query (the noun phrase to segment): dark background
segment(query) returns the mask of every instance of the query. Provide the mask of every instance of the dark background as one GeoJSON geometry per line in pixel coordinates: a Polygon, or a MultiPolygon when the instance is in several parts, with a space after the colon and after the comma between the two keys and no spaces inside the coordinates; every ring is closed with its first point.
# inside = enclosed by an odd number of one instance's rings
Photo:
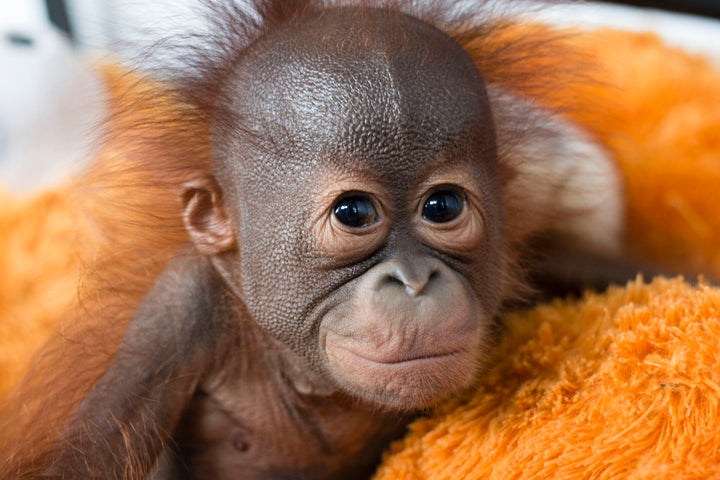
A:
{"type": "Polygon", "coordinates": [[[720,18],[720,0],[629,0],[623,1],[605,2],[608,3],[617,3],[643,7],[648,7],[678,12],[688,13],[707,16],[716,18],[720,18]]]}

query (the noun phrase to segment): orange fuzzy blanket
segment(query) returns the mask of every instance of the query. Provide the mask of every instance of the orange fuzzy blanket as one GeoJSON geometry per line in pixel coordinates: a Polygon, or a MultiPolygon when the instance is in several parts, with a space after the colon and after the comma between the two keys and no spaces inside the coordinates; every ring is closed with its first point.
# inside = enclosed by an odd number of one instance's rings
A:
{"type": "MultiPolygon", "coordinates": [[[[678,280],[657,280],[648,286],[637,282],[577,301],[557,302],[506,318],[506,333],[488,373],[471,399],[442,407],[435,415],[412,424],[408,438],[392,447],[378,473],[377,479],[508,478],[702,478],[720,474],[720,354],[720,294],[716,288],[687,286],[678,280]]],[[[626,184],[628,250],[669,267],[688,268],[720,277],[720,215],[715,201],[720,183],[720,74],[704,60],[665,47],[653,36],[598,30],[569,37],[574,50],[596,57],[608,80],[603,84],[571,85],[539,100],[553,106],[577,102],[566,114],[593,132],[615,158],[626,184]],[[591,114],[581,106],[589,104],[604,105],[603,115],[591,114]]],[[[26,200],[6,199],[0,218],[0,247],[5,252],[0,267],[0,397],[17,379],[33,349],[44,340],[76,295],[76,281],[81,262],[104,243],[84,220],[88,210],[67,199],[73,186],[26,200]],[[89,243],[79,252],[78,237],[89,243]]],[[[151,109],[133,115],[153,115],[151,109]]]]}
{"type": "Polygon", "coordinates": [[[720,471],[720,289],[705,286],[691,287],[681,281],[658,279],[648,285],[639,280],[624,287],[613,287],[604,295],[590,294],[578,302],[560,301],[506,317],[507,330],[493,354],[489,369],[469,402],[448,404],[432,417],[414,422],[407,437],[391,448],[374,480],[409,479],[611,478],[616,479],[717,478],[720,471]]]}

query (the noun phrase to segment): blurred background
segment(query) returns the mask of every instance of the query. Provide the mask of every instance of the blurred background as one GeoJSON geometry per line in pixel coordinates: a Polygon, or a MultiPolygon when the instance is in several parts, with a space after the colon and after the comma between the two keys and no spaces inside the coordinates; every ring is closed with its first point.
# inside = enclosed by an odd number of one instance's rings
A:
{"type": "MultiPolygon", "coordinates": [[[[156,41],[174,34],[202,29],[201,0],[25,0],[14,1],[0,1],[0,187],[20,193],[28,193],[48,186],[83,166],[86,159],[91,157],[98,135],[97,125],[104,115],[104,89],[92,66],[97,59],[107,57],[134,64],[156,41]]],[[[611,3],[587,3],[550,7],[543,15],[545,21],[559,25],[608,26],[629,30],[658,32],[669,44],[708,56],[720,65],[720,14],[719,0],[635,0],[622,5],[611,3]]]]}

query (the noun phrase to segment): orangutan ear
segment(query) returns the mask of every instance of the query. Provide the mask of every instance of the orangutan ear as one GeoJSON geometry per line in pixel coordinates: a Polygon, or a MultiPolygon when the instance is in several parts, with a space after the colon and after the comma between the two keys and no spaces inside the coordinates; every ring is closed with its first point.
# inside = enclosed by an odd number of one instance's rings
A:
{"type": "Polygon", "coordinates": [[[204,177],[189,181],[183,185],[182,200],[184,225],[193,243],[200,254],[207,255],[215,255],[235,247],[235,237],[230,220],[224,207],[222,192],[214,177],[204,177]]]}

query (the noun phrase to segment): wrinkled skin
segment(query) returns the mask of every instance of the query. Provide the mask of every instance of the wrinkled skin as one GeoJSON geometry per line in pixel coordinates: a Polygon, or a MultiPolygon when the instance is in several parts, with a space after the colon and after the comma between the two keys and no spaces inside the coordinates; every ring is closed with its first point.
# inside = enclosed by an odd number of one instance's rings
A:
{"type": "Polygon", "coordinates": [[[115,359],[73,418],[65,439],[77,448],[59,448],[50,474],[87,478],[100,471],[108,478],[123,476],[122,452],[137,456],[136,448],[154,468],[154,478],[361,478],[370,474],[383,446],[399,434],[414,411],[432,406],[468,387],[480,369],[492,318],[498,308],[504,259],[494,125],[484,84],[467,54],[438,29],[405,15],[369,9],[343,8],[306,16],[268,32],[243,52],[223,87],[218,106],[233,116],[216,121],[212,129],[214,172],[188,183],[183,199],[185,223],[197,253],[174,260],[139,307],[115,359]],[[174,432],[168,447],[163,432],[174,432]]]}
{"type": "MultiPolygon", "coordinates": [[[[468,56],[438,30],[409,18],[347,9],[317,18],[307,18],[263,38],[237,63],[236,74],[226,85],[226,100],[243,126],[243,131],[215,131],[219,159],[216,175],[225,196],[226,211],[238,241],[239,256],[222,260],[228,283],[241,286],[243,302],[257,324],[303,359],[311,370],[345,384],[352,394],[367,394],[384,406],[417,407],[425,396],[431,403],[448,393],[416,391],[377,398],[388,387],[371,365],[368,372],[348,372],[351,378],[368,377],[358,383],[381,382],[367,391],[358,390],[339,363],[349,350],[384,363],[460,350],[469,354],[460,366],[469,374],[482,337],[483,319],[494,313],[498,300],[501,243],[493,125],[483,84],[468,56]],[[331,206],[346,192],[366,192],[376,204],[378,223],[347,233],[332,222],[331,206]],[[422,219],[423,198],[443,184],[457,187],[464,192],[466,221],[433,224],[422,219]],[[412,282],[424,295],[407,295],[404,286],[412,282]]],[[[409,373],[399,383],[411,382],[414,375],[409,373]]]]}

